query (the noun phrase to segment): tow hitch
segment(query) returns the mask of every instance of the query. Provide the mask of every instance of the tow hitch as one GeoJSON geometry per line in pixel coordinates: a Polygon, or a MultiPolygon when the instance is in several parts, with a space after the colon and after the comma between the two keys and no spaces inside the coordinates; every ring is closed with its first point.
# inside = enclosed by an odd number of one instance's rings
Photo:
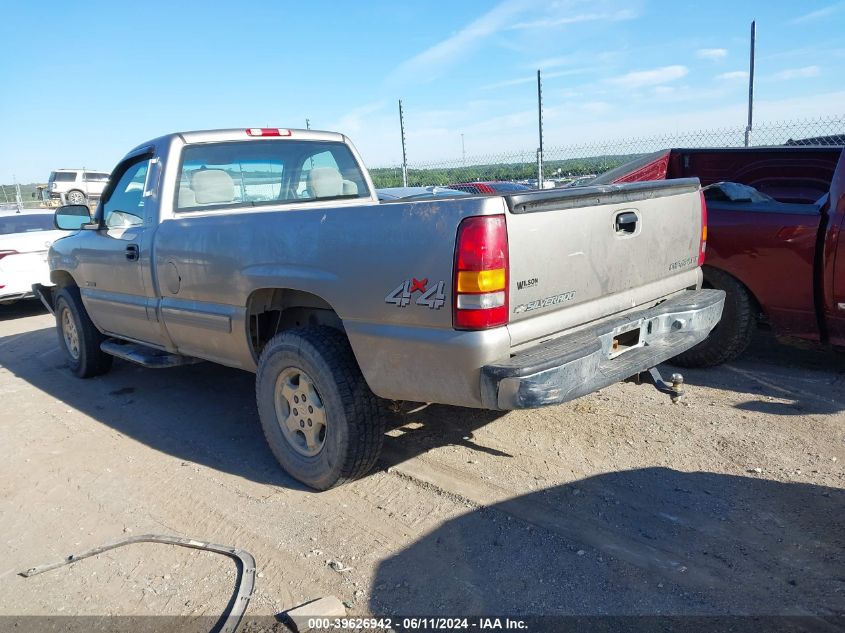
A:
{"type": "MultiPolygon", "coordinates": [[[[684,379],[681,373],[673,373],[670,378],[671,383],[667,383],[663,378],[659,371],[656,367],[651,367],[645,374],[645,380],[653,384],[655,388],[664,393],[669,394],[673,403],[676,403],[684,394],[684,379]]],[[[642,373],[638,375],[638,379],[644,375],[642,373]]]]}

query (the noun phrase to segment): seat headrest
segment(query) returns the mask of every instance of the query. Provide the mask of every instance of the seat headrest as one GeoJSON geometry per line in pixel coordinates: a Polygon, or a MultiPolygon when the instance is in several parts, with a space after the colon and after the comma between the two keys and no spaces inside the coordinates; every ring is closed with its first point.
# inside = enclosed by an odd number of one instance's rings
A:
{"type": "Polygon", "coordinates": [[[358,195],[358,188],[357,184],[353,181],[344,179],[342,182],[342,191],[343,195],[358,195]]]}
{"type": "Polygon", "coordinates": [[[216,204],[232,202],[234,198],[234,182],[228,173],[220,169],[202,169],[191,172],[191,186],[197,204],[216,204]]]}
{"type": "Polygon", "coordinates": [[[311,169],[308,175],[308,188],[315,198],[321,198],[339,196],[343,194],[343,179],[340,173],[337,169],[330,167],[318,167],[311,169]]]}
{"type": "Polygon", "coordinates": [[[194,192],[185,183],[179,186],[178,195],[178,208],[184,208],[191,207],[197,204],[194,192]]]}

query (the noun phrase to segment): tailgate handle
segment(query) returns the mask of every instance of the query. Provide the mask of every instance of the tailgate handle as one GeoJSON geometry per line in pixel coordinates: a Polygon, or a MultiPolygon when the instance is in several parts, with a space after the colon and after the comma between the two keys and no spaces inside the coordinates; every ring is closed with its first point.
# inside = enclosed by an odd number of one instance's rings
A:
{"type": "Polygon", "coordinates": [[[633,234],[636,230],[639,217],[633,212],[622,212],[616,215],[615,224],[615,229],[617,233],[633,234]]]}

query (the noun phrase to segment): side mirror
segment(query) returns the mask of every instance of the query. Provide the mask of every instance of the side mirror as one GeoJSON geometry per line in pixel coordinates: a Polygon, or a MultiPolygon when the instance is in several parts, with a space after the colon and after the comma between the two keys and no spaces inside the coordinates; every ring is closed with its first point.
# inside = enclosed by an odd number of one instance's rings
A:
{"type": "Polygon", "coordinates": [[[36,194],[37,193],[33,191],[31,194],[31,196],[34,200],[37,197],[36,194]]]}
{"type": "Polygon", "coordinates": [[[55,225],[58,229],[65,230],[79,230],[85,225],[90,224],[92,221],[89,208],[85,205],[65,205],[58,208],[55,213],[54,220],[55,225]]]}

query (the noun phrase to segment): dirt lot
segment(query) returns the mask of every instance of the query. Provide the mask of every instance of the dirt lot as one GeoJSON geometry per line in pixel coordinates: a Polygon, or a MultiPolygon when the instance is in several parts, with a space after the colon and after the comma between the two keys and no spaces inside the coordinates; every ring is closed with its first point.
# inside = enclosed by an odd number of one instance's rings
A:
{"type": "Polygon", "coordinates": [[[762,334],[745,359],[714,370],[685,372],[689,393],[680,405],[646,385],[619,384],[561,407],[503,414],[436,406],[397,416],[378,469],[360,482],[320,494],[307,491],[280,471],[262,438],[254,405],[253,375],[208,364],[154,371],[117,361],[111,374],[85,382],[68,373],[49,316],[34,302],[0,308],[0,530],[5,548],[0,567],[0,614],[218,615],[229,601],[238,571],[230,560],[208,553],[159,545],[134,545],[28,579],[17,572],[130,534],[165,533],[236,546],[255,554],[258,576],[248,616],[273,615],[314,598],[336,594],[354,615],[561,614],[845,614],[845,356],[781,347],[762,334]]]}

